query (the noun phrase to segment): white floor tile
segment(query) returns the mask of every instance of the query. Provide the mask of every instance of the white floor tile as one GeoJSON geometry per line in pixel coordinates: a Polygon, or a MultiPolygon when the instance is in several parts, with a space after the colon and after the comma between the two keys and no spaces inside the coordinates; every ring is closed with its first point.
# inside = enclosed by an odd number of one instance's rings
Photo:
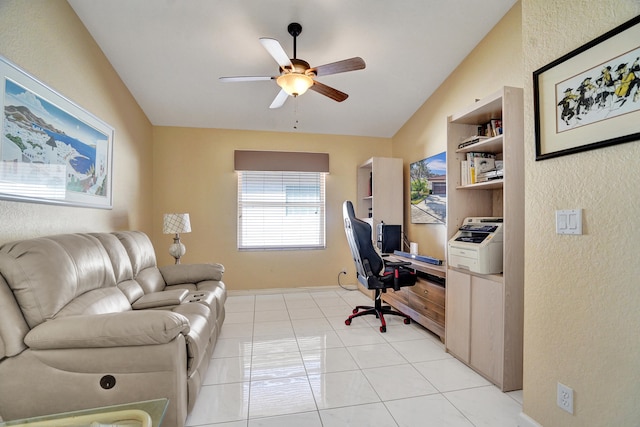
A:
{"type": "Polygon", "coordinates": [[[414,367],[432,384],[441,392],[444,392],[489,385],[490,383],[470,368],[454,358],[435,361],[414,363],[414,367]]]}
{"type": "Polygon", "coordinates": [[[265,336],[263,337],[256,337],[253,342],[253,355],[260,355],[278,353],[299,352],[298,342],[295,338],[286,336],[265,336]]]}
{"type": "Polygon", "coordinates": [[[310,412],[295,414],[263,418],[251,419],[249,420],[248,427],[323,427],[318,412],[314,411],[315,412],[310,412]]]}
{"type": "Polygon", "coordinates": [[[399,323],[388,323],[388,316],[384,316],[387,321],[387,331],[383,334],[383,338],[388,342],[393,342],[414,340],[423,339],[429,334],[422,329],[411,324],[408,325],[404,324],[402,319],[396,317],[395,320],[399,323]]]}
{"type": "Polygon", "coordinates": [[[354,346],[376,344],[386,344],[385,340],[380,332],[371,327],[363,328],[355,328],[347,327],[347,329],[338,330],[337,333],[340,338],[346,346],[354,346]]]}
{"type": "Polygon", "coordinates": [[[392,347],[396,350],[411,363],[438,360],[453,357],[444,351],[444,347],[441,343],[437,343],[432,340],[427,338],[428,339],[423,339],[407,341],[393,342],[391,343],[392,347]]]}
{"type": "Polygon", "coordinates": [[[444,396],[457,408],[477,427],[511,427],[517,425],[519,413],[521,412],[521,406],[508,395],[503,393],[495,387],[491,386],[481,387],[444,393],[444,396]]]}
{"type": "Polygon", "coordinates": [[[240,323],[228,324],[224,323],[222,327],[220,332],[219,339],[232,338],[251,338],[253,335],[253,323],[240,323]]]}
{"type": "Polygon", "coordinates": [[[304,351],[315,350],[323,348],[333,348],[344,347],[343,343],[340,339],[335,331],[332,330],[328,331],[324,331],[315,333],[309,332],[310,333],[297,334],[297,340],[300,351],[304,351]]]}
{"type": "Polygon", "coordinates": [[[322,419],[323,427],[393,427],[397,426],[390,413],[382,403],[364,404],[363,405],[351,406],[340,408],[321,410],[320,415],[322,419]]]}
{"type": "Polygon", "coordinates": [[[292,323],[294,331],[297,336],[304,335],[308,335],[312,333],[318,333],[328,331],[332,331],[335,329],[333,327],[325,317],[320,318],[306,319],[300,319],[292,320],[292,323]]]}
{"type": "Polygon", "coordinates": [[[215,359],[215,361],[211,362],[203,380],[203,384],[206,385],[232,383],[245,382],[251,380],[251,361],[250,357],[233,357],[229,358],[215,359]]]}
{"type": "Polygon", "coordinates": [[[414,397],[431,394],[438,393],[438,390],[425,379],[414,367],[408,364],[403,365],[364,369],[363,372],[378,394],[383,401],[392,400],[410,397],[414,397]]]}
{"type": "Polygon", "coordinates": [[[249,357],[251,356],[253,343],[251,338],[219,338],[216,342],[212,356],[213,358],[236,357],[244,356],[249,357]]]}
{"type": "Polygon", "coordinates": [[[293,353],[271,353],[254,355],[251,364],[251,381],[260,380],[305,376],[306,372],[300,352],[293,353]]]}
{"type": "Polygon", "coordinates": [[[248,416],[249,388],[250,382],[240,383],[203,386],[196,400],[194,408],[186,422],[186,426],[195,426],[205,424],[211,424],[224,422],[246,420],[248,416]]]}
{"type": "Polygon", "coordinates": [[[289,315],[292,321],[303,319],[324,319],[325,317],[323,312],[313,302],[314,306],[304,307],[294,307],[296,308],[288,307],[289,315]]]}
{"type": "Polygon", "coordinates": [[[348,317],[352,312],[353,308],[345,302],[341,300],[341,302],[334,305],[320,306],[320,309],[326,317],[332,317],[343,316],[348,317]]]}
{"type": "Polygon", "coordinates": [[[295,336],[292,325],[290,320],[283,320],[281,321],[271,321],[257,322],[255,323],[253,333],[255,337],[275,335],[284,335],[295,336]]]}
{"type": "Polygon", "coordinates": [[[350,312],[346,314],[338,316],[328,316],[327,319],[329,323],[330,323],[334,330],[338,331],[339,330],[351,329],[366,328],[371,328],[371,325],[367,322],[361,319],[357,321],[352,322],[351,325],[346,325],[345,320],[350,316],[350,312]]]}
{"type": "Polygon", "coordinates": [[[369,345],[353,346],[347,347],[347,348],[355,360],[361,369],[369,368],[406,364],[407,360],[388,343],[378,343],[369,345]]]}
{"type": "Polygon", "coordinates": [[[224,325],[236,323],[249,323],[254,321],[254,312],[252,307],[250,311],[242,311],[232,312],[226,311],[225,316],[224,325]]]}
{"type": "Polygon", "coordinates": [[[431,395],[385,402],[385,405],[395,420],[399,427],[474,427],[472,423],[457,409],[446,399],[440,394],[431,395]]]}
{"type": "Polygon", "coordinates": [[[358,370],[359,368],[349,352],[345,347],[339,348],[324,348],[320,349],[303,351],[302,355],[305,367],[308,374],[315,374],[353,370],[358,370]]]}
{"type": "Polygon", "coordinates": [[[348,371],[314,375],[309,375],[309,379],[318,409],[326,409],[370,403],[379,402],[380,400],[377,394],[361,371],[348,371]]]}
{"type": "Polygon", "coordinates": [[[251,398],[249,414],[250,419],[312,411],[317,410],[312,391],[310,387],[308,378],[304,376],[293,378],[281,378],[270,380],[252,381],[250,394],[251,398]]]}
{"type": "Polygon", "coordinates": [[[276,310],[260,311],[256,311],[254,317],[256,322],[284,321],[289,321],[289,314],[286,309],[284,310],[276,310]]]}

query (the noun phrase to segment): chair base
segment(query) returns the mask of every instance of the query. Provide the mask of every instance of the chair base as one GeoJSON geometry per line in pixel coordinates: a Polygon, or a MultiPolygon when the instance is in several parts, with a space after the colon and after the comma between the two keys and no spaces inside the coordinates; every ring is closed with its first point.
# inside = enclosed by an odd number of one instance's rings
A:
{"type": "Polygon", "coordinates": [[[384,318],[384,314],[400,316],[404,318],[404,324],[411,324],[411,318],[407,315],[399,311],[393,309],[389,306],[382,306],[381,289],[375,289],[375,306],[356,306],[352,313],[345,321],[345,325],[350,325],[353,318],[359,317],[365,315],[374,315],[381,320],[380,332],[382,333],[386,332],[386,322],[384,318]]]}

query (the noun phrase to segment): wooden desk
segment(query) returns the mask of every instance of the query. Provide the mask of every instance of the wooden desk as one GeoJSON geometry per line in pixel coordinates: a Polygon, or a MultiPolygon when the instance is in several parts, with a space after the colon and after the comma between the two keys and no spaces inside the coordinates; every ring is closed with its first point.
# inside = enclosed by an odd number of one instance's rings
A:
{"type": "Polygon", "coordinates": [[[418,273],[418,280],[414,286],[404,287],[395,292],[390,290],[382,294],[383,301],[410,316],[415,321],[439,336],[441,341],[445,341],[445,297],[446,265],[435,265],[395,255],[390,255],[384,258],[390,261],[408,261],[412,263],[409,267],[418,273]]]}

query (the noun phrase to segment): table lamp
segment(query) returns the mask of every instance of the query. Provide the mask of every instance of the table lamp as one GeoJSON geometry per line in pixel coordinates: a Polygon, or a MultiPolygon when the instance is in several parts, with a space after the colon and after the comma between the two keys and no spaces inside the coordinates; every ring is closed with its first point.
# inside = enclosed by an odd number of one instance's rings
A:
{"type": "Polygon", "coordinates": [[[174,242],[169,248],[169,252],[175,259],[175,264],[180,264],[180,259],[186,252],[186,248],[180,241],[180,233],[187,233],[191,232],[189,213],[172,213],[170,214],[164,214],[163,229],[163,234],[175,234],[174,238],[174,242]]]}

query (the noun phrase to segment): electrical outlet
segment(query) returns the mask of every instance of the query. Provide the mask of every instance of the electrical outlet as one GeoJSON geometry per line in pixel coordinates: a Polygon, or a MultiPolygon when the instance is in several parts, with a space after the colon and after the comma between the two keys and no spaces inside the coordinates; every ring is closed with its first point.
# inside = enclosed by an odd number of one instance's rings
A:
{"type": "Polygon", "coordinates": [[[575,413],[574,412],[573,403],[573,389],[559,382],[557,384],[557,405],[562,409],[571,414],[575,413]]]}

